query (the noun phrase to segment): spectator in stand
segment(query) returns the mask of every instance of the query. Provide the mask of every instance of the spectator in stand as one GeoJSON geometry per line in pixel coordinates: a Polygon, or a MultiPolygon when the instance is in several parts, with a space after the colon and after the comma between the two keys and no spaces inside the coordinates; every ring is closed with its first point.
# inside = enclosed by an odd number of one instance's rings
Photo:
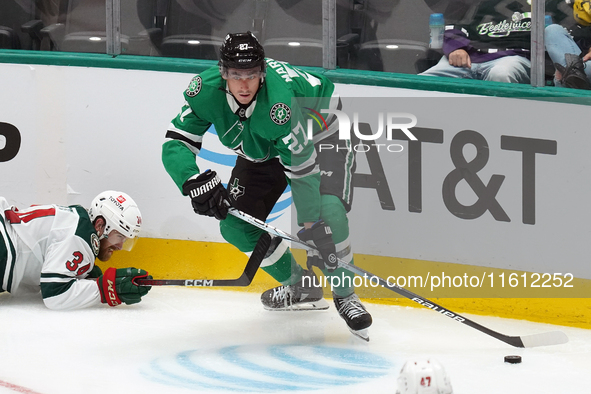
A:
{"type": "Polygon", "coordinates": [[[502,5],[497,0],[485,0],[473,5],[474,13],[469,23],[446,26],[443,47],[443,56],[437,64],[419,75],[438,76],[526,84],[530,83],[530,68],[531,6],[527,0],[519,0],[502,5]]]}
{"type": "Polygon", "coordinates": [[[591,0],[575,0],[573,4],[573,16],[577,24],[571,30],[557,24],[552,24],[546,27],[545,32],[545,43],[546,49],[555,67],[556,71],[554,77],[554,86],[581,89],[591,89],[591,0]]]}

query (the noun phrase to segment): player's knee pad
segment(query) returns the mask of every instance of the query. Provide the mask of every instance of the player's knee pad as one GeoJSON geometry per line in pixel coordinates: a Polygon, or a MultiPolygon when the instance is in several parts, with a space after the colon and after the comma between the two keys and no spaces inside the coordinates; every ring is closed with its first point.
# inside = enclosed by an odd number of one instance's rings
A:
{"type": "Polygon", "coordinates": [[[225,240],[238,248],[241,252],[252,252],[263,231],[240,219],[230,215],[229,214],[225,220],[220,221],[220,232],[225,240]]]}

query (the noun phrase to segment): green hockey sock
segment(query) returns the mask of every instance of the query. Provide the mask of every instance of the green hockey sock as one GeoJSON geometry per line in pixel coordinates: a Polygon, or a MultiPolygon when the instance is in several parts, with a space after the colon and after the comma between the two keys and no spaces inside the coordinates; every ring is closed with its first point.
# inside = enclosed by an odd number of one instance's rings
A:
{"type": "Polygon", "coordinates": [[[298,282],[301,278],[303,273],[303,269],[295,260],[289,249],[287,249],[277,261],[271,265],[260,267],[276,280],[284,285],[291,285],[298,282]]]}

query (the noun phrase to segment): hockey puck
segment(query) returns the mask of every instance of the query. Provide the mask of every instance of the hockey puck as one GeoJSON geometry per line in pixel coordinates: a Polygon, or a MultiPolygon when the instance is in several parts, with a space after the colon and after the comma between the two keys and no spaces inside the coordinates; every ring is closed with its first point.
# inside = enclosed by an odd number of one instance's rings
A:
{"type": "Polygon", "coordinates": [[[521,356],[515,355],[504,356],[504,362],[507,363],[514,364],[518,364],[522,362],[522,360],[521,356]]]}

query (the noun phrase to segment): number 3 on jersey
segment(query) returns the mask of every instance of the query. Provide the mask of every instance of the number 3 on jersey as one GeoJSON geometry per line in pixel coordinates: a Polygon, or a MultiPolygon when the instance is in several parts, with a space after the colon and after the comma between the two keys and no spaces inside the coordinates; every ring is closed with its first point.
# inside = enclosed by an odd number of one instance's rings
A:
{"type": "MultiPolygon", "coordinates": [[[[66,262],[66,268],[70,271],[75,271],[77,270],[79,265],[83,260],[83,255],[81,252],[77,251],[73,253],[74,258],[69,261],[66,262]]],[[[90,264],[87,264],[87,265],[80,268],[76,274],[78,276],[83,274],[89,270],[90,268],[90,264]]]]}

